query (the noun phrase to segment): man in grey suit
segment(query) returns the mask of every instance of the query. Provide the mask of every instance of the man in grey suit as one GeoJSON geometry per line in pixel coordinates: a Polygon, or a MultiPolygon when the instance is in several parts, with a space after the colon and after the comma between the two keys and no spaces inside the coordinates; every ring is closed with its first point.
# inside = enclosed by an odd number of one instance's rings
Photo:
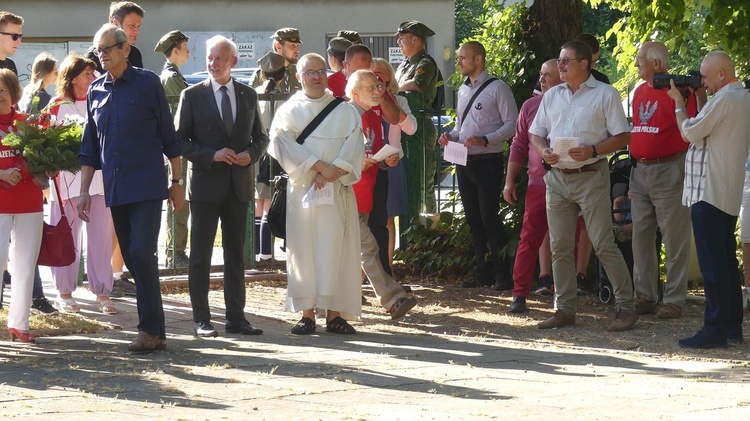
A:
{"type": "Polygon", "coordinates": [[[222,242],[224,254],[224,293],[226,312],[226,332],[247,335],[259,335],[263,331],[253,327],[244,317],[245,294],[243,254],[248,203],[253,198],[252,171],[251,165],[259,161],[268,146],[269,138],[262,124],[257,96],[253,89],[234,80],[231,76],[231,68],[237,64],[237,46],[233,41],[217,35],[206,42],[208,79],[182,91],[175,119],[175,125],[183,147],[183,155],[191,162],[187,176],[191,215],[191,234],[189,272],[189,285],[196,336],[215,337],[219,335],[211,323],[208,300],[209,274],[214,240],[219,219],[222,224],[222,242]]]}

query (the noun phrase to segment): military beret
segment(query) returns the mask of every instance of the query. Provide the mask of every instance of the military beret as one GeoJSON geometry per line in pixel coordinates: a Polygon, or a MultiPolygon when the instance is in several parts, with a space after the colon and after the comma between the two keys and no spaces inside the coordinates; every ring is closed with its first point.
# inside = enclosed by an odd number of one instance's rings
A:
{"type": "Polygon", "coordinates": [[[270,51],[258,60],[258,64],[262,72],[268,74],[275,73],[280,71],[285,68],[285,60],[283,56],[274,52],[270,51]]]}
{"type": "Polygon", "coordinates": [[[161,38],[157,43],[154,49],[155,52],[159,53],[164,54],[171,48],[176,45],[182,40],[186,40],[190,39],[179,30],[173,30],[161,37],[161,38]]]}
{"type": "Polygon", "coordinates": [[[345,38],[341,37],[335,37],[330,40],[328,46],[328,52],[334,52],[345,53],[348,48],[354,44],[351,41],[345,38]]]}
{"type": "Polygon", "coordinates": [[[296,28],[283,28],[278,30],[270,37],[278,41],[282,40],[302,44],[302,42],[300,39],[299,30],[296,28]]]}
{"type": "Polygon", "coordinates": [[[396,35],[403,33],[410,33],[415,35],[425,40],[435,34],[432,30],[422,23],[414,20],[410,20],[402,23],[397,30],[396,35]]]}
{"type": "Polygon", "coordinates": [[[362,40],[358,32],[350,30],[341,30],[337,32],[337,37],[344,38],[348,40],[353,44],[363,44],[362,40]]]}

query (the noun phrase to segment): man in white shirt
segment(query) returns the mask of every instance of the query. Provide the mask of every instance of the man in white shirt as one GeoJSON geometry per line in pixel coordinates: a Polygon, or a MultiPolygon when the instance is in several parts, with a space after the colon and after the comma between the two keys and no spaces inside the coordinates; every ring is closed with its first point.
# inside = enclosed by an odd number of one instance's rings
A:
{"type": "Polygon", "coordinates": [[[580,208],[596,253],[610,277],[617,303],[617,312],[607,331],[623,331],[631,329],[639,319],[634,306],[632,281],[625,262],[614,241],[611,217],[609,170],[605,156],[629,144],[630,128],[621,106],[619,94],[610,86],[597,81],[591,76],[592,56],[590,48],[582,42],[574,41],[564,44],[557,62],[563,83],[552,88],[544,95],[536,116],[529,130],[535,150],[552,169],[545,176],[547,187],[547,212],[551,245],[556,309],[554,316],[538,324],[539,329],[556,328],[575,324],[577,288],[575,267],[573,259],[576,221],[580,208]]]}
{"type": "Polygon", "coordinates": [[[675,113],[683,138],[690,143],[686,159],[683,204],[690,207],[697,253],[703,279],[706,301],[703,327],[692,337],[679,340],[678,345],[685,348],[709,348],[726,347],[728,342],[737,343],[742,342],[742,322],[743,316],[741,284],[736,253],[735,229],[742,198],[745,165],[750,141],[750,97],[736,76],[733,60],[725,52],[715,51],[708,54],[702,62],[700,70],[707,93],[713,95],[695,118],[688,118],[679,93],[673,82],[668,94],[675,102],[675,113]]]}

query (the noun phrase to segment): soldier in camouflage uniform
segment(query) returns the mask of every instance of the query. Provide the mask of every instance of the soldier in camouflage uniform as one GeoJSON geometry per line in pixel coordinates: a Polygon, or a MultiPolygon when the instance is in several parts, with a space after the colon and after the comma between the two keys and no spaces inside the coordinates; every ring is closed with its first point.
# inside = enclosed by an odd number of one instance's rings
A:
{"type": "MultiPolygon", "coordinates": [[[[297,71],[296,66],[299,54],[301,42],[298,29],[294,28],[283,28],[276,31],[272,37],[274,39],[273,44],[273,51],[283,56],[285,61],[286,72],[283,81],[277,81],[279,92],[284,93],[288,92],[293,93],[301,89],[301,85],[296,76],[297,71]],[[283,86],[287,90],[281,90],[283,86]]],[[[260,86],[263,82],[260,71],[257,71],[251,79],[250,84],[253,88],[260,86]]]]}
{"type": "MultiPolygon", "coordinates": [[[[160,78],[165,91],[171,113],[174,116],[178,106],[181,92],[189,85],[178,68],[187,62],[190,53],[187,43],[189,38],[179,30],[175,30],[164,35],[155,46],[154,51],[165,55],[166,61],[160,78]]],[[[188,266],[189,260],[185,252],[187,244],[188,230],[189,206],[186,202],[180,211],[174,214],[172,206],[167,206],[166,268],[184,268],[188,266]]],[[[183,177],[180,183],[184,183],[184,176],[187,172],[187,160],[182,158],[183,177]]]]}
{"type": "Polygon", "coordinates": [[[436,96],[439,73],[436,61],[425,51],[426,39],[435,33],[421,22],[411,20],[401,24],[396,34],[402,52],[406,58],[397,69],[396,76],[400,91],[409,101],[409,105],[417,119],[418,127],[417,132],[411,136],[404,136],[403,140],[407,178],[407,191],[409,191],[409,218],[417,217],[420,212],[437,213],[434,191],[434,178],[436,167],[435,150],[438,132],[432,123],[433,105],[436,96]]]}

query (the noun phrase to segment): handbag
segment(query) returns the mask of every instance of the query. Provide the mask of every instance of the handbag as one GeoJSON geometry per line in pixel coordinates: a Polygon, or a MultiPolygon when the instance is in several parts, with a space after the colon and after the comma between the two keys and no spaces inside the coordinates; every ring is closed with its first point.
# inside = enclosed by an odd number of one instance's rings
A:
{"type": "MultiPolygon", "coordinates": [[[[274,177],[274,189],[271,201],[271,205],[267,215],[267,221],[270,230],[273,235],[278,238],[286,239],[286,216],[287,194],[288,175],[284,174],[279,176],[274,177]]],[[[317,127],[334,108],[344,101],[342,98],[336,98],[325,107],[305,128],[296,140],[301,146],[305,140],[317,127]]]]}
{"type": "Polygon", "coordinates": [[[55,178],[55,184],[58,204],[62,216],[58,223],[54,226],[48,224],[43,221],[43,228],[41,245],[39,254],[37,264],[42,266],[59,267],[70,266],[75,260],[77,252],[74,246],[72,231],[64,212],[58,184],[55,178]]]}

